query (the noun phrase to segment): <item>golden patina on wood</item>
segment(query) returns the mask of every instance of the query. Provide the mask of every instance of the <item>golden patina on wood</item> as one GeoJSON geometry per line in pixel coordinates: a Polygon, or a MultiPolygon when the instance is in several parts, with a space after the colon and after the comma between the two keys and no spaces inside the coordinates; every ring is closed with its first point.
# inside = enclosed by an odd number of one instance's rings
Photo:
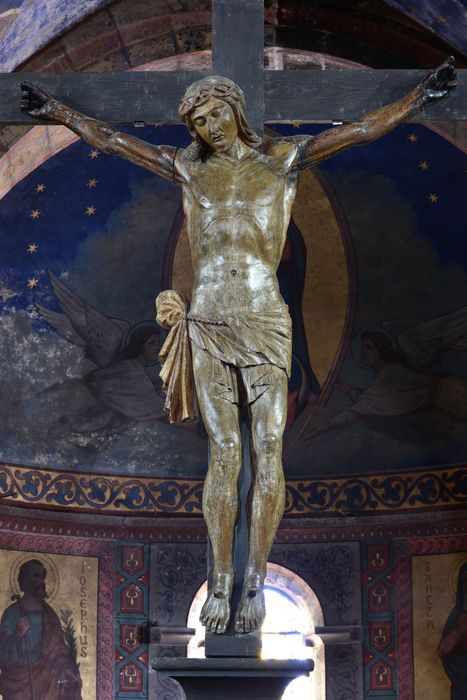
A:
{"type": "Polygon", "coordinates": [[[203,511],[213,549],[214,567],[211,587],[200,618],[210,632],[224,633],[231,617],[230,603],[234,577],[232,558],[233,533],[239,507],[237,484],[242,462],[240,407],[247,406],[250,424],[252,466],[253,470],[249,514],[249,553],[242,594],[235,618],[236,632],[247,633],[261,628],[265,613],[263,590],[267,558],[284,509],[285,491],[281,455],[287,407],[287,383],[291,359],[291,323],[287,308],[281,296],[276,273],[281,258],[300,171],[313,166],[351,146],[368,143],[414,115],[424,105],[445,95],[456,83],[451,58],[425,78],[422,83],[399,101],[370,113],[355,122],[330,129],[315,137],[304,135],[274,138],[264,142],[252,130],[246,121],[243,91],[228,78],[209,76],[189,86],[180,104],[179,114],[194,140],[187,149],[152,145],[74,111],[31,84],[24,82],[22,108],[33,115],[65,124],[93,147],[125,158],[181,186],[194,272],[191,307],[188,313],[173,314],[174,332],[164,360],[169,361],[175,377],[164,364],[163,371],[173,417],[189,418],[192,404],[189,394],[187,363],[191,361],[197,400],[210,440],[210,462],[203,493],[203,511]]]}

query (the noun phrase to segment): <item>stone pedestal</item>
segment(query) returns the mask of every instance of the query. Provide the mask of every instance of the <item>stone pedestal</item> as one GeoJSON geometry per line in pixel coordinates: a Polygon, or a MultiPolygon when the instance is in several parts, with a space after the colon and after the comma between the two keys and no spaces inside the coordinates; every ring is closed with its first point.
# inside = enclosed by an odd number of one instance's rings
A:
{"type": "Polygon", "coordinates": [[[188,644],[197,631],[193,628],[164,626],[155,625],[151,627],[151,638],[150,640],[152,653],[157,657],[186,657],[188,644]]]}
{"type": "Polygon", "coordinates": [[[165,658],[156,658],[153,663],[153,667],[159,674],[176,680],[184,690],[187,700],[280,700],[287,686],[297,677],[309,674],[313,669],[313,660],[266,660],[247,658],[215,658],[203,659],[187,658],[183,659],[165,658]]]}

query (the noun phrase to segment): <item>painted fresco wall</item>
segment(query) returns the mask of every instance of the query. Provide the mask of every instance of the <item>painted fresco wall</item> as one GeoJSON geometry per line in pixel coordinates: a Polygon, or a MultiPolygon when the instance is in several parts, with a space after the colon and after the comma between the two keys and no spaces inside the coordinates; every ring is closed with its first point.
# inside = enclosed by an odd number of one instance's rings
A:
{"type": "Polygon", "coordinates": [[[51,684],[61,684],[68,692],[68,697],[74,700],[81,696],[87,700],[96,700],[97,658],[97,609],[98,559],[94,557],[84,557],[40,552],[0,549],[0,565],[3,572],[0,593],[1,620],[0,625],[0,697],[8,698],[14,692],[22,692],[26,698],[34,689],[35,697],[45,696],[51,684]],[[26,618],[28,627],[22,635],[19,626],[21,618],[26,618]],[[35,603],[37,610],[27,608],[35,603]]]}
{"type": "MultiPolygon", "coordinates": [[[[318,632],[325,641],[327,699],[350,700],[419,700],[456,700],[465,696],[465,584],[467,521],[463,518],[418,518],[392,525],[386,518],[314,524],[297,523],[280,527],[270,560],[292,572],[314,590],[323,616],[318,632]]],[[[62,625],[62,643],[72,649],[74,634],[82,685],[81,700],[124,698],[180,700],[180,693],[169,681],[158,682],[150,670],[153,655],[183,655],[182,643],[191,605],[205,579],[206,565],[205,529],[200,520],[185,525],[164,520],[157,525],[149,520],[136,526],[118,519],[112,524],[97,523],[95,518],[32,517],[0,514],[0,555],[5,576],[0,590],[2,607],[1,636],[7,625],[7,611],[16,605],[10,595],[22,595],[17,582],[20,565],[36,559],[46,568],[45,586],[48,604],[62,625]]],[[[35,659],[33,670],[52,668],[54,657],[35,659]]],[[[28,685],[27,664],[16,669],[19,682],[28,685]]],[[[45,627],[49,645],[61,635],[45,627]]],[[[6,657],[0,654],[0,680],[6,657]]]]}
{"type": "MultiPolygon", "coordinates": [[[[467,453],[467,312],[465,209],[466,157],[460,150],[424,126],[406,125],[370,146],[349,151],[303,175],[278,276],[294,322],[293,370],[289,388],[289,413],[283,454],[288,478],[322,477],[380,473],[463,464],[467,453]]],[[[202,424],[170,426],[165,416],[156,358],[163,334],[154,322],[154,299],[161,289],[173,286],[189,296],[192,274],[178,188],[116,158],[99,153],[78,142],[46,161],[12,189],[1,201],[2,256],[0,262],[0,288],[2,300],[0,457],[6,462],[68,471],[203,479],[208,444],[202,424]]],[[[180,127],[135,129],[136,134],[153,142],[187,144],[186,132],[180,127]]],[[[298,133],[295,128],[283,126],[280,133],[298,133]]]]}

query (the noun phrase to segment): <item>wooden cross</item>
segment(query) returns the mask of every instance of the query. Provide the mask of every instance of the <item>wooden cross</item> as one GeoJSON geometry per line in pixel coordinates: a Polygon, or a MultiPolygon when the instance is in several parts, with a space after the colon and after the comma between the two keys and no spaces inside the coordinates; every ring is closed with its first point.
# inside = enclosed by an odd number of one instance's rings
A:
{"type": "MultiPolygon", "coordinates": [[[[264,0],[212,0],[213,20],[212,73],[229,77],[242,87],[246,95],[248,118],[253,127],[261,134],[264,122],[321,122],[350,121],[369,111],[394,101],[411,90],[426,74],[426,70],[367,70],[335,71],[303,70],[287,71],[263,70],[264,35],[264,0]]],[[[18,81],[22,79],[37,83],[63,102],[84,113],[110,123],[126,123],[143,122],[147,124],[178,122],[178,104],[187,86],[205,74],[198,71],[175,71],[169,72],[85,73],[16,73],[0,74],[0,124],[32,124],[41,122],[20,111],[18,81]]],[[[448,98],[431,104],[417,115],[416,120],[467,120],[467,70],[459,70],[458,87],[448,98]]]]}

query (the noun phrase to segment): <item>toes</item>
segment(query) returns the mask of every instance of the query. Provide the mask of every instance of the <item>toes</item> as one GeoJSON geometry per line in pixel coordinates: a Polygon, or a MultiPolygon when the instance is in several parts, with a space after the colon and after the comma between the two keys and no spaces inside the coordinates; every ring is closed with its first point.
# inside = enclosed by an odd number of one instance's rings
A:
{"type": "Polygon", "coordinates": [[[215,632],[218,634],[222,634],[224,630],[224,626],[222,622],[222,621],[219,620],[216,625],[216,627],[215,632]]]}

